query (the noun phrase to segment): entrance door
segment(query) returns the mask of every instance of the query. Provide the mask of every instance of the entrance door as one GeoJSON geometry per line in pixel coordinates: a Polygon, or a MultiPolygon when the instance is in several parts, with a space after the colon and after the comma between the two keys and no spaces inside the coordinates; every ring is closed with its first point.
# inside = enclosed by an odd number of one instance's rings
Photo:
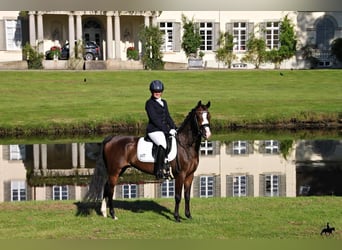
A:
{"type": "MultiPolygon", "coordinates": [[[[102,52],[102,30],[100,24],[95,20],[88,20],[84,25],[83,34],[84,40],[85,42],[89,41],[93,41],[100,46],[102,52]]],[[[103,58],[98,58],[101,59],[103,58]]],[[[102,53],[100,54],[102,55],[102,53]]]]}

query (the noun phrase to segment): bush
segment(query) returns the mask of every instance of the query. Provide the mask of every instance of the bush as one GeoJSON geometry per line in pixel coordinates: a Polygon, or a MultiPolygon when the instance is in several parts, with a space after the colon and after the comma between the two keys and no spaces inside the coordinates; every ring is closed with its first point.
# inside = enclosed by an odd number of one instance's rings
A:
{"type": "Polygon", "coordinates": [[[42,61],[44,57],[44,53],[40,53],[28,43],[26,43],[22,50],[23,56],[23,60],[26,60],[28,63],[28,69],[43,69],[43,66],[42,61]]]}

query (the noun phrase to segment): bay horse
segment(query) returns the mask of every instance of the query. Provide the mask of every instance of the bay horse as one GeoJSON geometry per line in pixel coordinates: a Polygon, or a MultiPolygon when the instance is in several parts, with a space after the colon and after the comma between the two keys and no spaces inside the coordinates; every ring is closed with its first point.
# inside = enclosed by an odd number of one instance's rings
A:
{"type": "MultiPolygon", "coordinates": [[[[89,190],[85,197],[86,200],[102,200],[101,211],[104,217],[107,217],[107,206],[106,202],[108,202],[109,211],[110,215],[113,219],[117,219],[113,205],[113,198],[114,188],[117,183],[119,178],[127,168],[133,167],[145,173],[154,174],[154,162],[142,162],[138,160],[137,153],[138,136],[113,136],[103,139],[99,160],[97,162],[91,182],[89,186],[89,190]]],[[[175,200],[174,217],[177,222],[180,222],[179,207],[182,195],[182,190],[184,187],[185,211],[185,216],[190,219],[192,218],[190,210],[190,193],[194,175],[199,163],[199,151],[202,138],[207,139],[211,136],[210,125],[210,114],[208,110],[210,106],[210,101],[204,105],[200,100],[195,107],[189,113],[177,131],[176,137],[177,145],[177,155],[175,159],[170,162],[171,170],[175,180],[175,200]]]]}

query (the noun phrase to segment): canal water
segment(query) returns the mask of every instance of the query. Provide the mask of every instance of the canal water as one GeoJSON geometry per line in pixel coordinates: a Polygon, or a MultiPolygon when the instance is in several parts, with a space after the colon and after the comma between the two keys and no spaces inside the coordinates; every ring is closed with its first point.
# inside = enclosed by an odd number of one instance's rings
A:
{"type": "MultiPolygon", "coordinates": [[[[338,131],[326,133],[319,131],[301,131],[296,133],[268,132],[253,131],[253,132],[234,132],[215,134],[211,140],[202,142],[200,150],[200,163],[195,175],[191,193],[192,197],[243,197],[247,196],[258,197],[336,196],[342,196],[342,140],[338,131]]],[[[88,189],[88,185],[99,155],[102,136],[84,138],[12,138],[0,139],[0,202],[9,201],[42,200],[82,200],[88,189]]],[[[174,197],[174,181],[156,181],[154,177],[131,169],[120,178],[119,184],[115,190],[115,198],[139,198],[174,197]]]]}

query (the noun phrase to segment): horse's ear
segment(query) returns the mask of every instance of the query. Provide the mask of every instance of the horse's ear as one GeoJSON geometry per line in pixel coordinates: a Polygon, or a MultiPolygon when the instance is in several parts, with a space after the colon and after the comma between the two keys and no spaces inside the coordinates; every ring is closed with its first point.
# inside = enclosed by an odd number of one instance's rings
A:
{"type": "Polygon", "coordinates": [[[209,100],[208,103],[206,105],[207,108],[209,108],[211,104],[211,102],[209,100]]]}
{"type": "Polygon", "coordinates": [[[197,105],[197,107],[201,106],[202,105],[201,100],[200,100],[197,105]]]}

